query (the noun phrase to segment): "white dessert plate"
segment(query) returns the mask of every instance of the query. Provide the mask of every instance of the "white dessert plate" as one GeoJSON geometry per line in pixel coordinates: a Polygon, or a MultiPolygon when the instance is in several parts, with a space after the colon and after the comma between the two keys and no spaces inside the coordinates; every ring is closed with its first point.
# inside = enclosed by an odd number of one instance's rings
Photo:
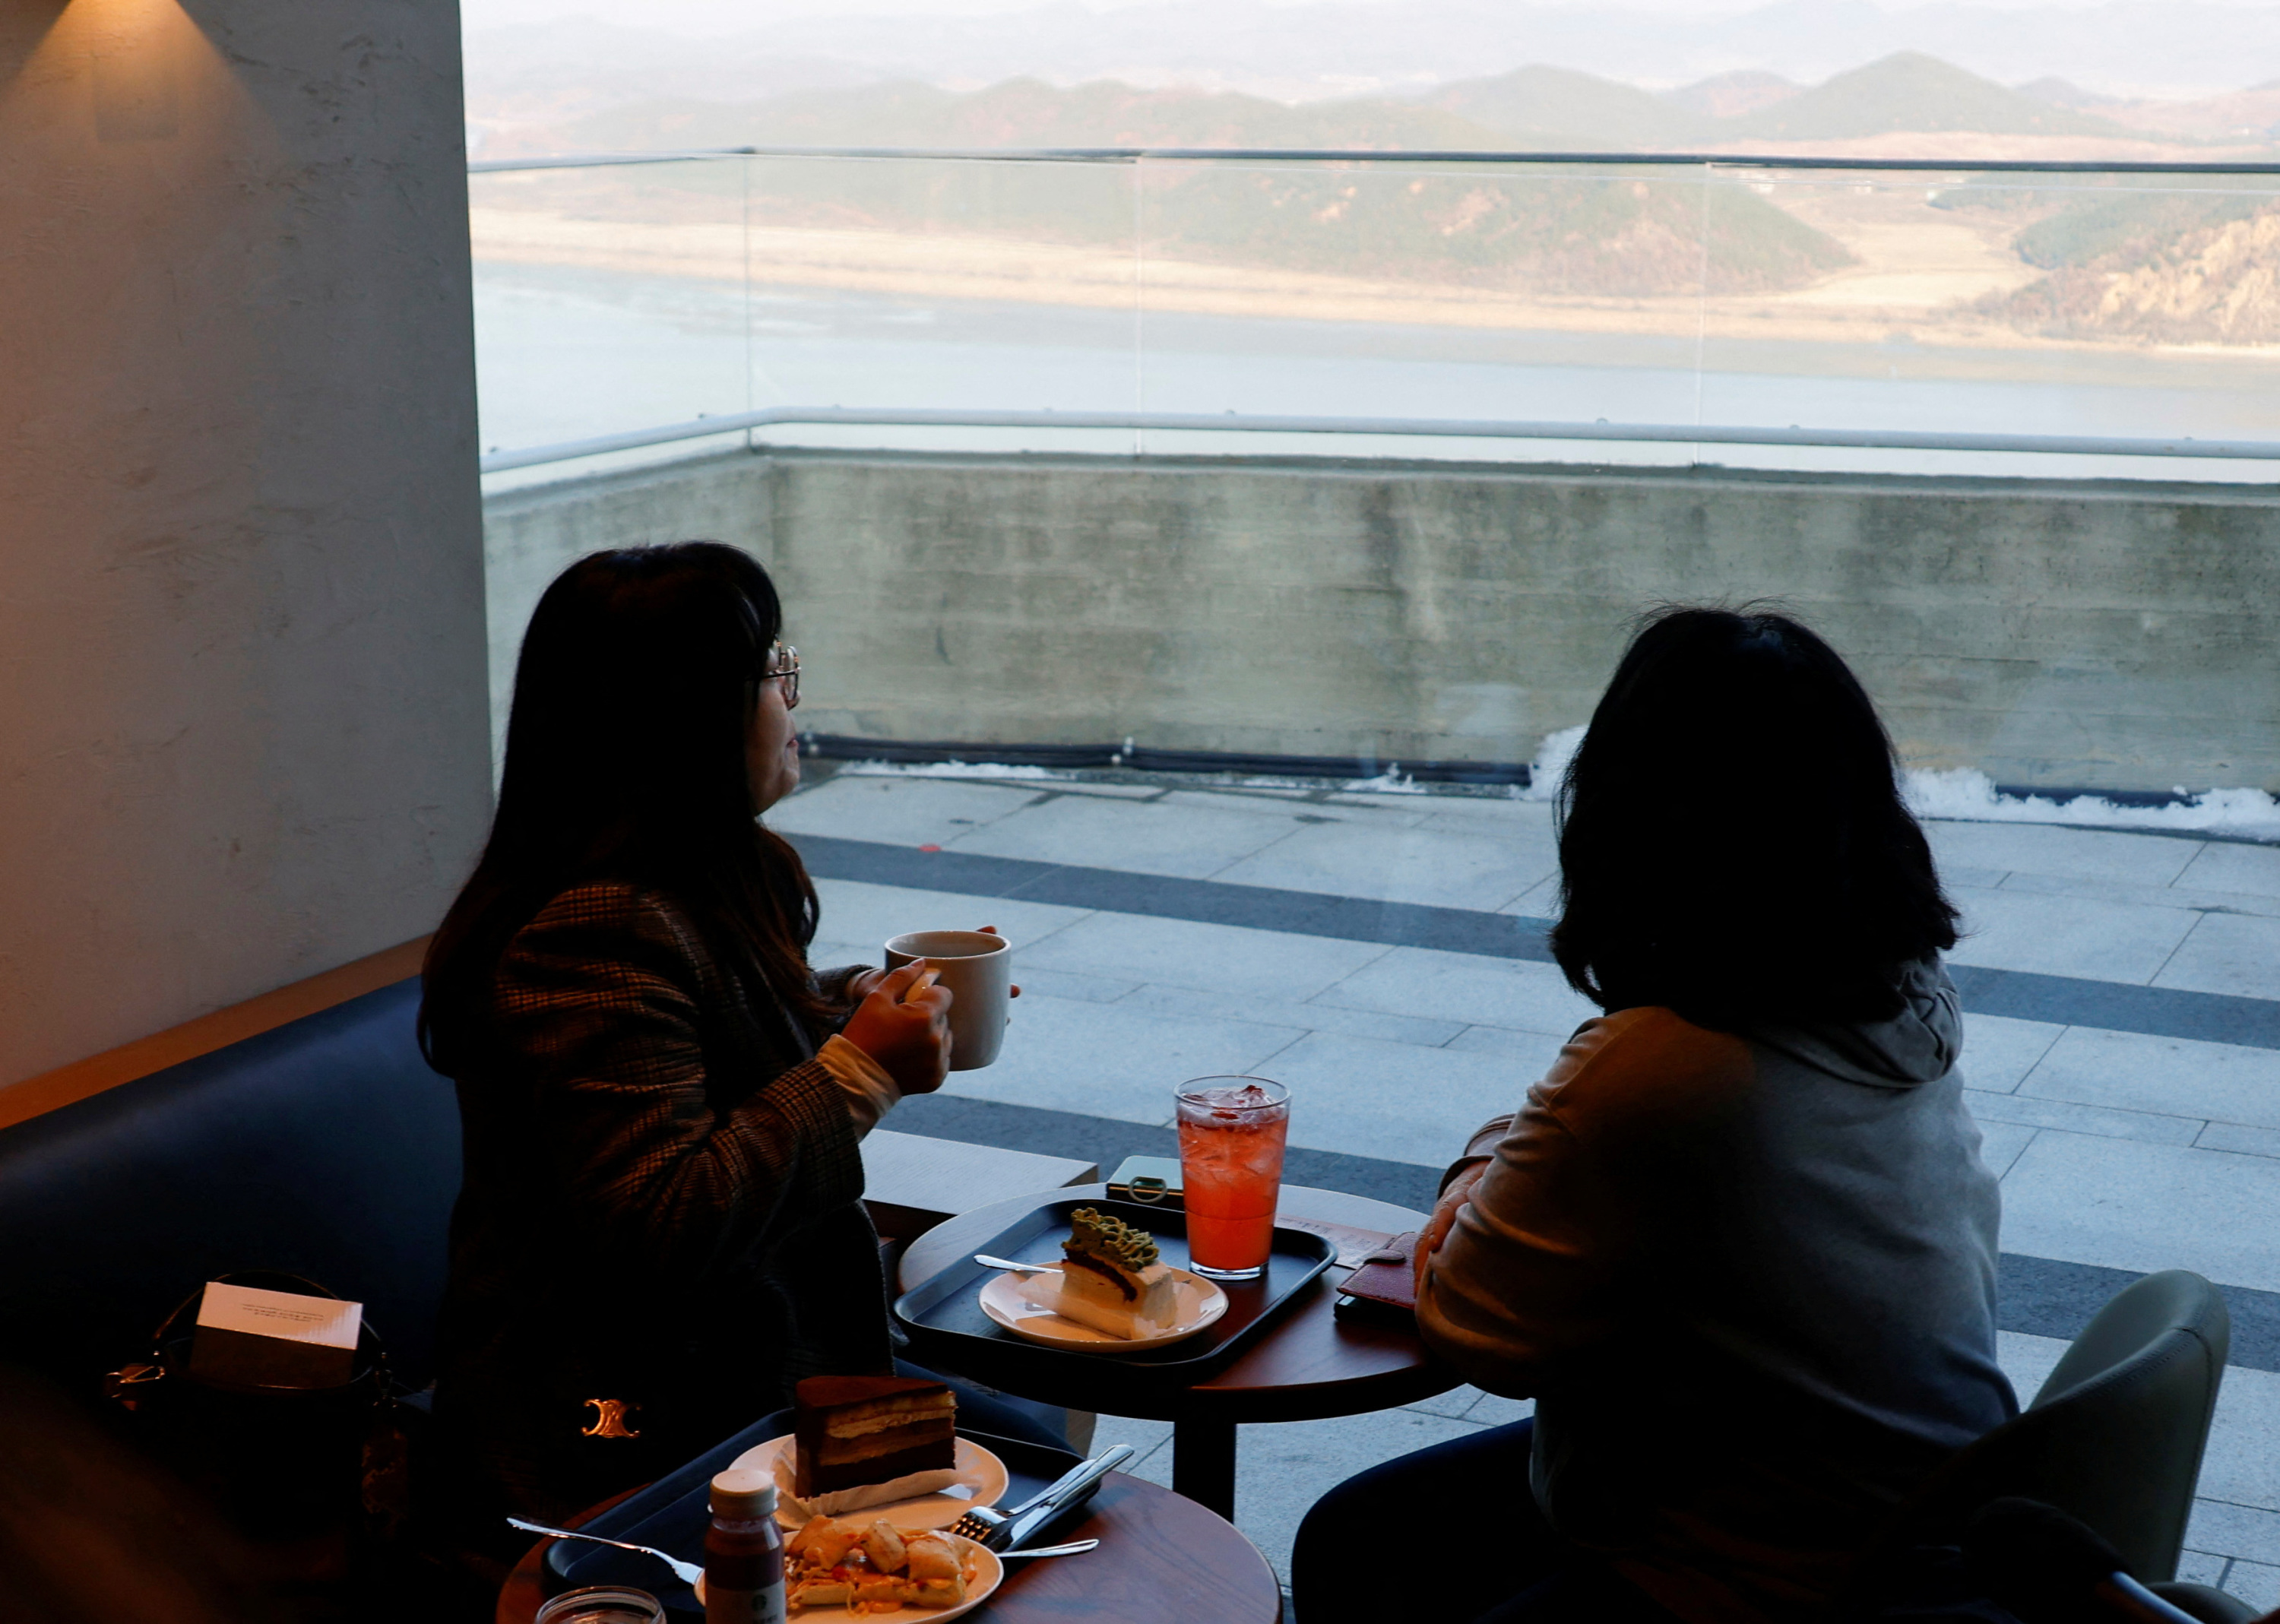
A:
{"type": "MultiPolygon", "coordinates": [[[[886,1520],[901,1528],[945,1529],[970,1509],[996,1505],[1006,1493],[1010,1480],[1003,1461],[990,1451],[961,1435],[955,1439],[954,1467],[960,1473],[981,1476],[979,1487],[890,1502],[838,1513],[837,1517],[886,1520]]],[[[779,1455],[788,1456],[795,1443],[795,1435],[783,1435],[743,1451],[726,1469],[775,1472],[779,1455]]],[[[800,1525],[782,1505],[776,1514],[780,1525],[789,1529],[800,1525]]],[[[934,1617],[905,1611],[897,1618],[934,1617]]],[[[780,1481],[790,1482],[789,1473],[780,1481]]]]}
{"type": "Polygon", "coordinates": [[[1227,1296],[1217,1285],[1189,1271],[1172,1266],[1177,1311],[1172,1328],[1152,1336],[1127,1340],[1067,1319],[1033,1300],[1031,1294],[1049,1299],[1058,1290],[1061,1271],[1050,1269],[1025,1276],[998,1272],[982,1286],[978,1300],[985,1315],[1014,1335],[1033,1343],[1088,1353],[1121,1354],[1171,1345],[1195,1335],[1223,1317],[1229,1305],[1227,1296]]]}
{"type": "MultiPolygon", "coordinates": [[[[890,1614],[866,1614],[861,1616],[890,1618],[897,1624],[936,1624],[960,1617],[984,1603],[1002,1582],[1005,1571],[998,1556],[979,1544],[957,1535],[944,1535],[963,1551],[976,1573],[964,1602],[947,1608],[922,1608],[907,1605],[890,1614]]],[[[804,1608],[797,1617],[837,1620],[852,1616],[844,1606],[804,1608]]],[[[701,1576],[694,1589],[700,1605],[705,1601],[705,1588],[701,1576]]],[[[904,1528],[916,1526],[896,1519],[888,1519],[904,1528]]],[[[868,1513],[846,1513],[850,1517],[868,1513]]]]}

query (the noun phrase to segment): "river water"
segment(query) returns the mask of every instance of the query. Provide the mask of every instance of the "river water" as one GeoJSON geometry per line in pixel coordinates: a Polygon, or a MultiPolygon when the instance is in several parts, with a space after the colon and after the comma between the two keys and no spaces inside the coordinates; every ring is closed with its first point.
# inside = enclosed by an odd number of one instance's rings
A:
{"type": "MultiPolygon", "coordinates": [[[[478,263],[474,297],[484,450],[543,445],[767,406],[1111,410],[1814,427],[2280,441],[2280,353],[2104,349],[1965,351],[1916,345],[1899,334],[1840,343],[1464,328],[1112,310],[766,287],[589,270],[478,263]]],[[[1661,465],[1693,461],[1693,447],[1274,435],[785,427],[768,431],[774,443],[924,449],[1367,455],[1661,465]]],[[[2060,458],[1710,447],[1705,456],[1732,466],[2271,482],[2280,464],[2177,459],[2060,458]]],[[[493,477],[495,488],[712,447],[705,441],[493,477]]]]}

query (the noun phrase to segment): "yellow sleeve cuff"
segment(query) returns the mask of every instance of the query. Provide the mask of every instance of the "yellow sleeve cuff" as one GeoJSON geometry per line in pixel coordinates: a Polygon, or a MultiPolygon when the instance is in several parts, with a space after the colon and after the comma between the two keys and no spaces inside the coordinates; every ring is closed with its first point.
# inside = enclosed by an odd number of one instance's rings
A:
{"type": "Polygon", "coordinates": [[[817,1054],[817,1060],[845,1092],[859,1138],[877,1124],[901,1097],[900,1091],[890,1075],[866,1051],[837,1034],[828,1037],[817,1054]]]}

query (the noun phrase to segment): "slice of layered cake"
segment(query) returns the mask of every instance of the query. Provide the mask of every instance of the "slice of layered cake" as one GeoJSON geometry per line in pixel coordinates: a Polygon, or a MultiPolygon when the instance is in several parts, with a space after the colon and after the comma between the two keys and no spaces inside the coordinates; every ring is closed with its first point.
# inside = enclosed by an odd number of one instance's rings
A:
{"type": "Polygon", "coordinates": [[[900,1377],[819,1376],[800,1380],[795,1389],[796,1495],[803,1498],[888,1481],[916,1472],[952,1469],[955,1465],[955,1398],[943,1383],[900,1377]]]}
{"type": "Polygon", "coordinates": [[[1176,1286],[1169,1268],[1160,1261],[1152,1235],[1091,1208],[1079,1208],[1071,1214],[1072,1235],[1063,1244],[1062,1281],[1054,1307],[1061,1316],[1128,1341],[1170,1329],[1177,1315],[1176,1286]]]}

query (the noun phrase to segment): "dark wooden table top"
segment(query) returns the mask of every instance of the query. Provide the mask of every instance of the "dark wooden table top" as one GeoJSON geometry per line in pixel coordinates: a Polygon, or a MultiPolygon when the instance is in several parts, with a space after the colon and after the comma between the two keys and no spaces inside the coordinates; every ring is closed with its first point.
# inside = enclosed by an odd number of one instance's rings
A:
{"type": "MultiPolygon", "coordinates": [[[[548,1597],[543,1564],[545,1553],[557,1541],[548,1537],[536,1543],[512,1569],[500,1596],[495,1612],[495,1624],[530,1624],[548,1597]]],[[[638,1485],[595,1505],[559,1527],[577,1529],[641,1490],[638,1485]]]]}
{"type": "MultiPolygon", "coordinates": [[[[1190,1500],[1138,1478],[1111,1473],[1088,1506],[1083,1520],[1053,1534],[1055,1542],[1098,1537],[1099,1548],[1075,1557],[1009,1563],[1005,1582],[987,1604],[968,1615],[979,1624],[1135,1624],[1141,1620],[1211,1620],[1213,1624],[1279,1624],[1282,1600],[1275,1576],[1262,1554],[1233,1526],[1190,1500]]],[[[495,1624],[530,1624],[544,1598],[542,1581],[544,1540],[520,1562],[499,1597],[495,1624]]],[[[846,1616],[836,1611],[812,1615],[825,1621],[846,1616]]]]}
{"type": "MultiPolygon", "coordinates": [[[[1194,1387],[1165,1390],[1121,1380],[1113,1358],[1072,1363],[1067,1377],[1047,1385],[1026,1375],[1016,1389],[1020,1397],[1070,1408],[1156,1420],[1275,1422],[1344,1416],[1413,1404],[1460,1385],[1458,1375],[1431,1356],[1413,1329],[1334,1319],[1335,1282],[1344,1272],[1335,1267],[1311,1285],[1265,1335],[1217,1375],[1194,1387]]],[[[1036,1204],[1033,1197],[995,1205],[949,1220],[912,1243],[899,1264],[899,1288],[905,1292],[959,1258],[977,1251],[1036,1204]]],[[[1287,1186],[1282,1190],[1281,1214],[1390,1234],[1422,1228],[1426,1215],[1393,1205],[1333,1191],[1287,1186]]],[[[953,1371],[995,1387],[987,1342],[978,1341],[953,1371]]],[[[1105,1197],[1106,1185],[1084,1185],[1050,1192],[1054,1198],[1105,1197]]]]}

